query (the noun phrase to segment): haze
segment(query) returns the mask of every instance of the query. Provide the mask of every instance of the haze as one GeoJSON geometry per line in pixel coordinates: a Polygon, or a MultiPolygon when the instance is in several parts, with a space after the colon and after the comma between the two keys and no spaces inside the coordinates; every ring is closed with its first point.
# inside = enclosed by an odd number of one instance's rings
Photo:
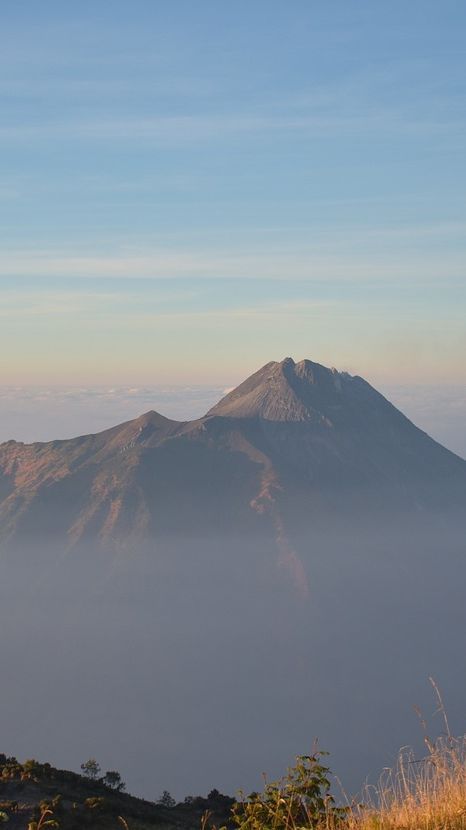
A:
{"type": "MultiPolygon", "coordinates": [[[[48,386],[0,387],[0,403],[2,418],[0,425],[0,442],[12,439],[25,442],[46,441],[96,432],[137,416],[152,408],[175,420],[187,420],[202,416],[220,397],[224,391],[234,386],[232,382],[219,386],[176,386],[108,387],[48,386]]],[[[464,458],[466,454],[466,434],[464,428],[466,416],[466,388],[461,384],[425,385],[376,384],[386,396],[420,427],[441,443],[464,458]]]]}
{"type": "Polygon", "coordinates": [[[463,594],[466,463],[421,432],[363,379],[312,362],[270,361],[193,422],[173,422],[153,411],[99,434],[31,446],[9,442],[0,446],[1,599],[5,617],[1,664],[10,668],[2,679],[4,711],[3,736],[10,753],[14,745],[76,768],[80,755],[99,754],[106,765],[119,767],[133,790],[153,798],[155,785],[180,795],[217,788],[256,787],[261,766],[274,773],[318,736],[330,750],[343,784],[353,792],[367,775],[389,763],[402,739],[414,741],[418,733],[411,706],[427,700],[429,674],[441,675],[455,729],[461,729],[465,672],[452,657],[461,646],[465,622],[463,594]],[[19,717],[26,728],[18,735],[19,717]]]}
{"type": "MultiPolygon", "coordinates": [[[[177,796],[260,787],[263,770],[273,778],[317,738],[350,794],[392,762],[401,744],[424,750],[414,704],[429,718],[436,706],[427,679],[432,674],[442,689],[453,733],[465,734],[466,420],[466,51],[466,5],[453,0],[376,3],[371,0],[235,0],[156,0],[4,2],[0,35],[0,752],[77,769],[89,756],[120,772],[132,792],[156,800],[165,788],[177,796]]],[[[443,729],[434,716],[428,724],[432,736],[443,729]]]]}

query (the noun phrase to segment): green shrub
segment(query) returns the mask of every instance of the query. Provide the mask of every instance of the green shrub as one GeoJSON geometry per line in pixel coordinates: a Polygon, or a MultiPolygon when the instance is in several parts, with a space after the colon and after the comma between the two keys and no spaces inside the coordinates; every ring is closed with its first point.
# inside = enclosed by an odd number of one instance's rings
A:
{"type": "Polygon", "coordinates": [[[312,755],[302,755],[297,757],[295,766],[288,770],[288,774],[276,782],[266,782],[263,793],[253,793],[237,802],[232,809],[232,818],[238,830],[294,830],[301,827],[314,828],[331,822],[334,827],[348,814],[346,808],[336,807],[334,799],[330,792],[330,769],[322,763],[321,759],[326,753],[316,752],[312,755]]]}
{"type": "Polygon", "coordinates": [[[106,807],[106,800],[102,797],[90,797],[85,800],[84,806],[89,809],[101,811],[106,807]]]}

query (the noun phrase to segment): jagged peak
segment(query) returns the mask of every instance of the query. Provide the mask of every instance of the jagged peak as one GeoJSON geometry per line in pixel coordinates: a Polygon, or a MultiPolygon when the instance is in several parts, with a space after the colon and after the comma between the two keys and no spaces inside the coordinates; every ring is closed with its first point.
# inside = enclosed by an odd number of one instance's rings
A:
{"type": "Polygon", "coordinates": [[[296,362],[289,356],[279,362],[273,361],[266,364],[223,398],[207,415],[249,418],[257,417],[274,421],[307,421],[323,417],[322,406],[331,398],[338,398],[342,392],[343,384],[353,380],[351,376],[307,359],[296,362]]]}

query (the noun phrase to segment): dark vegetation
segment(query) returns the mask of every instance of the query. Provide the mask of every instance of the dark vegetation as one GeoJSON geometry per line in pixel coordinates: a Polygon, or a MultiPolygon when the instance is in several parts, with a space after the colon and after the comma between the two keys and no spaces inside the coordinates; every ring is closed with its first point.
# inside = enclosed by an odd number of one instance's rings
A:
{"type": "Polygon", "coordinates": [[[206,798],[189,796],[178,804],[165,790],[156,804],[123,794],[119,775],[116,783],[108,783],[107,774],[98,779],[99,766],[93,758],[82,765],[85,777],[30,760],[21,765],[16,759],[0,755],[0,823],[17,830],[41,830],[47,828],[61,830],[96,829],[122,827],[126,830],[143,830],[151,828],[195,828],[199,830],[344,830],[466,830],[466,738],[452,738],[447,726],[447,735],[433,742],[426,734],[427,755],[420,759],[403,750],[394,769],[385,771],[377,786],[365,788],[361,799],[338,805],[331,792],[331,774],[321,752],[297,757],[295,765],[278,781],[266,782],[263,791],[233,799],[213,789],[206,798]]]}
{"type": "Polygon", "coordinates": [[[110,770],[100,777],[100,767],[94,758],[82,764],[83,776],[70,771],[57,769],[49,764],[30,760],[21,763],[15,758],[0,754],[0,827],[4,823],[7,830],[38,830],[55,827],[61,830],[105,830],[109,828],[126,827],[130,830],[148,830],[155,827],[172,828],[199,828],[203,815],[208,814],[207,825],[224,825],[230,823],[230,812],[235,800],[214,790],[206,797],[189,797],[177,804],[166,790],[156,803],[140,799],[123,792],[124,785],[118,772],[110,770]]]}

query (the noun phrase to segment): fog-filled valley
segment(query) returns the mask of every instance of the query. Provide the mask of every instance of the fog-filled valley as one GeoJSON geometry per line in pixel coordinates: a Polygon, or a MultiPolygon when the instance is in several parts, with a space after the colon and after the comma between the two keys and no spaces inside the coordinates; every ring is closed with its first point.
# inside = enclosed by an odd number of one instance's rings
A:
{"type": "Polygon", "coordinates": [[[0,576],[2,699],[0,714],[4,751],[20,757],[34,756],[74,770],[87,758],[96,757],[104,768],[119,770],[131,791],[154,800],[167,788],[179,798],[216,789],[231,793],[260,787],[262,771],[275,776],[318,738],[346,790],[352,793],[394,760],[401,745],[413,742],[422,755],[422,730],[413,706],[429,715],[436,705],[427,679],[432,675],[443,690],[453,731],[464,732],[464,629],[466,463],[424,434],[364,380],[305,360],[298,363],[289,358],[263,367],[194,422],[175,422],[153,411],[103,432],[65,441],[26,445],[11,441],[0,446],[0,576]]]}
{"type": "Polygon", "coordinates": [[[273,549],[258,549],[257,540],[178,540],[157,551],[132,551],[128,559],[89,549],[55,560],[41,542],[11,565],[2,561],[1,598],[2,732],[4,748],[20,757],[33,756],[76,769],[88,757],[97,757],[105,767],[119,769],[131,791],[156,799],[165,787],[180,797],[216,788],[227,792],[258,787],[262,770],[279,774],[298,752],[307,752],[316,736],[331,753],[331,765],[351,792],[392,762],[400,745],[413,741],[420,749],[422,733],[412,705],[419,704],[427,715],[435,709],[427,677],[432,674],[443,689],[452,728],[464,730],[463,691],[466,680],[463,639],[466,622],[464,546],[446,528],[436,534],[400,528],[396,515],[391,523],[369,538],[350,525],[344,534],[309,535],[297,544],[310,589],[306,597],[273,549]]]}

